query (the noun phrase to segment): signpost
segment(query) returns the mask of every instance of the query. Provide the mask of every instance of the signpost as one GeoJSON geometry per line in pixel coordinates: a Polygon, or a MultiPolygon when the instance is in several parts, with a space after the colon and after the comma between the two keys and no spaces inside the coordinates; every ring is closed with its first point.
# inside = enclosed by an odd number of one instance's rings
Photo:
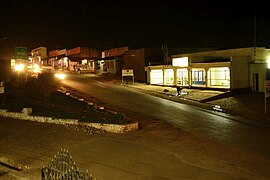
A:
{"type": "Polygon", "coordinates": [[[15,58],[17,59],[28,60],[28,48],[26,47],[15,47],[15,58]]]}
{"type": "Polygon", "coordinates": [[[123,83],[123,77],[126,76],[131,76],[132,78],[133,84],[134,82],[134,78],[133,69],[122,69],[122,85],[123,83]]]}

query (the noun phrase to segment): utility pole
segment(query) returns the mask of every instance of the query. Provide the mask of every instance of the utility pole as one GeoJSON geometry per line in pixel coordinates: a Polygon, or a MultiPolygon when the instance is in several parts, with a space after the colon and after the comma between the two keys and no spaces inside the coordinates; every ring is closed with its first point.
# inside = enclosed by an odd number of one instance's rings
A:
{"type": "Polygon", "coordinates": [[[169,62],[169,57],[168,48],[167,44],[163,44],[162,47],[163,55],[165,66],[165,67],[163,71],[163,87],[165,84],[165,74],[167,67],[167,66],[169,62]]]}
{"type": "Polygon", "coordinates": [[[253,31],[254,35],[253,33],[254,43],[254,47],[256,47],[257,46],[257,42],[255,41],[257,41],[256,36],[257,32],[255,31],[257,31],[256,24],[256,12],[254,12],[254,18],[253,16],[254,19],[253,26],[254,30],[253,31]]]}

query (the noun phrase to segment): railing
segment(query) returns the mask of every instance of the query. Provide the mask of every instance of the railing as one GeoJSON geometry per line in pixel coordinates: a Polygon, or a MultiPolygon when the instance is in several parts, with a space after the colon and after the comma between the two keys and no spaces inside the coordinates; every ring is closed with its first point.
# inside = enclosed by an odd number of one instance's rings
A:
{"type": "Polygon", "coordinates": [[[79,169],[75,163],[72,159],[71,155],[69,154],[68,150],[62,149],[61,150],[61,151],[57,153],[57,154],[46,167],[43,166],[41,170],[41,176],[42,180],[92,180],[94,179],[91,174],[90,176],[88,172],[89,171],[84,172],[79,170],[79,169]]]}

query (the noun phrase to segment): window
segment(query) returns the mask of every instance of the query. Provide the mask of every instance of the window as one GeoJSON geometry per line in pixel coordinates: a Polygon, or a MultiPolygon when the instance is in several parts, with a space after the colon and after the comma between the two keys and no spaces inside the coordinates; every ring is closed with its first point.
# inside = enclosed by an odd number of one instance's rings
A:
{"type": "Polygon", "coordinates": [[[212,86],[217,87],[219,86],[224,87],[230,87],[230,71],[228,67],[220,67],[216,68],[210,68],[208,72],[208,85],[214,87],[212,86]]]}
{"type": "Polygon", "coordinates": [[[177,85],[180,86],[188,86],[189,84],[188,70],[186,69],[177,69],[177,85]]]}
{"type": "Polygon", "coordinates": [[[165,72],[165,85],[173,85],[174,83],[174,73],[173,69],[166,69],[165,72]]]}
{"type": "Polygon", "coordinates": [[[192,85],[205,85],[205,74],[204,70],[192,70],[192,85]]]}
{"type": "Polygon", "coordinates": [[[157,69],[155,70],[151,70],[150,73],[150,79],[151,77],[150,82],[152,84],[158,84],[163,85],[163,71],[161,69],[157,69]]]}

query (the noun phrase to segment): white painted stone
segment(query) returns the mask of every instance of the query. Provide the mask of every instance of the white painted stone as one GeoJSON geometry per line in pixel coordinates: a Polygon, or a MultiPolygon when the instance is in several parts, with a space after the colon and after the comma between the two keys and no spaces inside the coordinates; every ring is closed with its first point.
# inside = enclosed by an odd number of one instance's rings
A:
{"type": "Polygon", "coordinates": [[[23,108],[23,110],[21,112],[24,114],[31,115],[32,113],[32,108],[23,108]]]}

